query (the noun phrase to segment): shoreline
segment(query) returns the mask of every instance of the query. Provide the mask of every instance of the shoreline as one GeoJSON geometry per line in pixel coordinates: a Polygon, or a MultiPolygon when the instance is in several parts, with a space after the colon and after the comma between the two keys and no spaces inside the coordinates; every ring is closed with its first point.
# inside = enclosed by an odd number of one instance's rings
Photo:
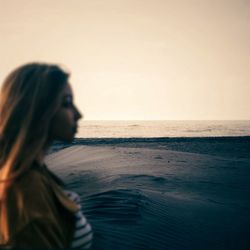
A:
{"type": "Polygon", "coordinates": [[[232,136],[228,137],[163,137],[133,138],[75,138],[73,142],[69,143],[55,142],[52,146],[49,153],[55,152],[59,150],[73,146],[81,145],[103,147],[109,146],[116,147],[144,148],[155,149],[161,149],[177,151],[182,152],[202,154],[225,157],[234,158],[244,158],[249,159],[250,145],[250,136],[232,136]]]}
{"type": "Polygon", "coordinates": [[[141,143],[146,142],[144,143],[169,142],[187,142],[194,141],[198,142],[207,141],[211,142],[215,141],[226,142],[250,142],[250,136],[212,136],[210,137],[110,137],[104,138],[106,137],[98,138],[99,137],[93,138],[86,138],[78,137],[74,139],[72,143],[69,143],[55,142],[55,144],[61,144],[71,146],[71,145],[86,144],[86,145],[91,144],[105,144],[124,143],[128,143],[132,142],[141,143]]]}

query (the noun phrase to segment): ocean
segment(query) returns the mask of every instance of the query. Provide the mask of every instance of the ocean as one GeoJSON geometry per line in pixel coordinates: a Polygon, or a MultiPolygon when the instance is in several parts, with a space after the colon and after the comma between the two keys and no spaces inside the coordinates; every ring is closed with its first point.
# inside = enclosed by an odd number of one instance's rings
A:
{"type": "Polygon", "coordinates": [[[173,137],[217,137],[240,136],[250,136],[250,120],[218,121],[200,121],[196,120],[192,121],[126,121],[84,121],[84,120],[80,122],[79,130],[76,137],[81,138],[140,138],[173,137]]]}

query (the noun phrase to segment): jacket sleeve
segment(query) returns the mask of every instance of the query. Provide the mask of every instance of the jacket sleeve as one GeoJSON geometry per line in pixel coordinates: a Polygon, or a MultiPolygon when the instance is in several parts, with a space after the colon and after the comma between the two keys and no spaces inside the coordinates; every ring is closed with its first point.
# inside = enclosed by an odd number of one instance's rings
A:
{"type": "Polygon", "coordinates": [[[60,235],[57,232],[57,230],[54,224],[49,221],[49,220],[45,218],[43,219],[35,219],[31,221],[16,235],[14,245],[14,249],[39,249],[43,250],[50,249],[61,249],[65,247],[62,244],[62,239],[60,239],[60,235]]]}

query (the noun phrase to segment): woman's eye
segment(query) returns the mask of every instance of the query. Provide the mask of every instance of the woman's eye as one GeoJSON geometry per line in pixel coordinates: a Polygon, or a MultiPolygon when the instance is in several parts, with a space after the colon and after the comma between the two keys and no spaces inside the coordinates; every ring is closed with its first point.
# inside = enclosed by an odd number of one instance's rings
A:
{"type": "Polygon", "coordinates": [[[64,108],[72,107],[72,103],[68,102],[64,102],[63,105],[64,108]]]}
{"type": "Polygon", "coordinates": [[[73,105],[72,101],[68,100],[63,102],[63,107],[72,107],[73,105]]]}

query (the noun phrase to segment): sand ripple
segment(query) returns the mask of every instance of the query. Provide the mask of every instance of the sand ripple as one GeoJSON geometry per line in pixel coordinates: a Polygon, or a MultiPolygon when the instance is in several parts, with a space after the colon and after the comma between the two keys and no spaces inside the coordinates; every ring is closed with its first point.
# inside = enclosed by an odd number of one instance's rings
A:
{"type": "MultiPolygon", "coordinates": [[[[101,250],[125,249],[160,250],[164,249],[177,250],[189,249],[194,250],[210,250],[249,249],[250,243],[250,161],[246,154],[235,157],[225,157],[232,152],[218,156],[211,156],[198,153],[187,153],[161,149],[114,147],[98,147],[76,146],[57,152],[49,157],[52,166],[55,160],[54,168],[65,180],[68,184],[68,188],[78,192],[81,196],[84,213],[92,225],[94,233],[94,249],[101,250]]],[[[201,151],[206,150],[200,145],[201,151]]],[[[211,151],[213,146],[209,145],[211,151]]]]}

